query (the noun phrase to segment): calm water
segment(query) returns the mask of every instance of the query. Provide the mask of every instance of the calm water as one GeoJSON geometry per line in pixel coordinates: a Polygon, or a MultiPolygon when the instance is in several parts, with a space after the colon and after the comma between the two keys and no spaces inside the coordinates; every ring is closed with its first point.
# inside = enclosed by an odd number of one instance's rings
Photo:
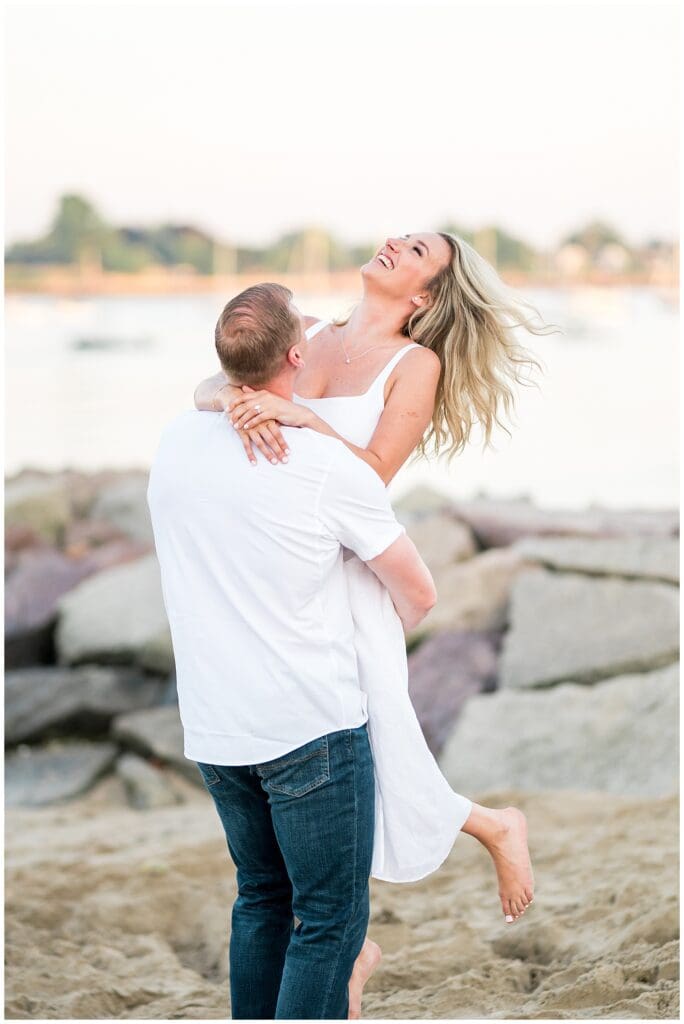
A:
{"type": "MultiPolygon", "coordinates": [[[[581,507],[594,502],[610,506],[674,506],[678,504],[678,315],[673,305],[655,292],[644,289],[528,290],[527,294],[545,318],[561,325],[566,334],[538,338],[521,333],[521,341],[539,358],[545,373],[534,372],[539,388],[519,387],[511,439],[501,430],[494,437],[495,450],[482,451],[479,438],[448,468],[441,461],[405,466],[390,487],[395,498],[417,483],[429,484],[461,498],[480,494],[503,497],[528,496],[543,506],[581,507]]],[[[89,468],[149,466],[162,425],[180,410],[191,406],[195,383],[217,369],[212,333],[224,296],[126,297],[68,300],[37,296],[10,296],[6,304],[6,473],[28,466],[89,468]],[[87,347],[91,340],[114,343],[111,348],[87,347]]],[[[295,298],[303,313],[325,317],[344,311],[355,297],[300,295],[295,298]]]]}

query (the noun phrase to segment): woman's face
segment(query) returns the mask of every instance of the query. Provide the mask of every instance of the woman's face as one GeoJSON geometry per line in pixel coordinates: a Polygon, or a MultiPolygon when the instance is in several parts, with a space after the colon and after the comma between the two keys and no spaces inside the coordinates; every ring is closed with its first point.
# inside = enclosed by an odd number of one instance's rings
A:
{"type": "Polygon", "coordinates": [[[438,233],[420,232],[387,238],[371,260],[362,266],[361,271],[366,287],[372,282],[374,290],[380,288],[390,296],[405,299],[420,295],[425,296],[424,286],[435,274],[449,263],[452,257],[449,244],[438,233]]]}

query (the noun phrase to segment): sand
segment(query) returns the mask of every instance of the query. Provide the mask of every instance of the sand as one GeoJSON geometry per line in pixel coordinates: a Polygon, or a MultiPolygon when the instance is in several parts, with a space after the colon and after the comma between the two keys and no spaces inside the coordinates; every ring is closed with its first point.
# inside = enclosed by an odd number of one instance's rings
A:
{"type": "MultiPolygon", "coordinates": [[[[608,797],[600,793],[517,793],[511,790],[473,796],[493,806],[518,805],[527,813],[536,885],[535,902],[522,918],[509,926],[503,921],[492,863],[474,839],[460,833],[444,866],[416,884],[394,885],[373,880],[370,935],[383,949],[383,960],[366,987],[362,1014],[370,1019],[529,1018],[678,1018],[678,798],[656,800],[608,797]]],[[[228,952],[230,912],[235,892],[235,873],[211,798],[190,783],[180,783],[188,801],[178,806],[138,812],[125,806],[121,781],[112,775],[78,801],[38,810],[12,809],[6,813],[6,1018],[225,1019],[229,1017],[228,952]]]]}

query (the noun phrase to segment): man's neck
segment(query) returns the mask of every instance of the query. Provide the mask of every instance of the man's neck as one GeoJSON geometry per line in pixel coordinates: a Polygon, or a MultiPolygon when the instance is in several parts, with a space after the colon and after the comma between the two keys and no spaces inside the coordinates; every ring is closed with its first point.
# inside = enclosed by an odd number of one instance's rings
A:
{"type": "Polygon", "coordinates": [[[290,373],[281,373],[264,384],[259,387],[254,387],[253,390],[266,390],[273,394],[289,401],[293,401],[293,375],[290,373]]]}

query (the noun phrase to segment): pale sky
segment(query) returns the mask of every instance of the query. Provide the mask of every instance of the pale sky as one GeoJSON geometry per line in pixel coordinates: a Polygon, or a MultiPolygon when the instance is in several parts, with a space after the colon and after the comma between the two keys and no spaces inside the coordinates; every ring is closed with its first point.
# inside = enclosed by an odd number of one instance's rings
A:
{"type": "Polygon", "coordinates": [[[232,242],[264,244],[287,230],[318,223],[348,241],[373,241],[390,233],[428,230],[449,219],[468,227],[495,222],[537,245],[549,245],[593,216],[607,219],[633,243],[654,236],[674,239],[678,232],[678,9],[673,5],[431,4],[261,4],[248,5],[37,5],[25,2],[7,10],[6,109],[6,237],[9,242],[43,232],[63,191],[83,192],[114,223],[151,224],[167,220],[195,223],[232,242]]]}

